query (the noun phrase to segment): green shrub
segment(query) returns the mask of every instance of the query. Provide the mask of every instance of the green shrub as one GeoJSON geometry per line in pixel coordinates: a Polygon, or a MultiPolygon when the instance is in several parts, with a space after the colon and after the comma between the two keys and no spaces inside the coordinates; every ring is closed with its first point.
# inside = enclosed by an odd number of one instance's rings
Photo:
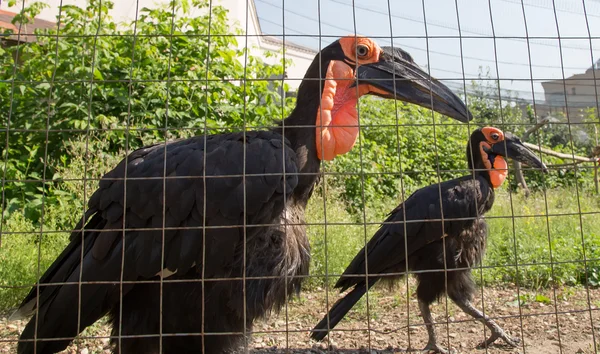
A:
{"type": "Polygon", "coordinates": [[[365,201],[378,200],[386,196],[399,196],[402,188],[409,191],[438,181],[438,168],[442,179],[458,177],[467,166],[465,157],[466,143],[469,135],[467,126],[436,114],[432,118],[431,111],[412,105],[376,98],[366,97],[361,99],[359,108],[361,129],[357,145],[348,154],[338,157],[330,164],[325,167],[326,171],[331,172],[332,185],[341,191],[352,212],[358,212],[365,205],[365,201]]]}
{"type": "MultiPolygon", "coordinates": [[[[8,150],[2,145],[0,154],[6,163],[6,179],[15,181],[48,179],[55,180],[57,164],[69,164],[74,158],[65,150],[63,142],[86,136],[108,142],[101,153],[115,154],[121,150],[131,150],[146,144],[192,135],[202,131],[205,126],[220,131],[248,126],[272,125],[273,121],[286,115],[293,99],[287,99],[282,110],[282,100],[277,91],[282,82],[265,80],[275,75],[283,74],[283,63],[268,66],[258,57],[247,55],[247,66],[243,64],[246,51],[238,49],[236,36],[222,35],[208,37],[209,33],[235,34],[240,31],[229,29],[226,10],[220,6],[213,6],[209,21],[208,0],[174,0],[168,7],[153,9],[142,8],[137,23],[119,27],[107,14],[113,2],[92,0],[86,9],[68,5],[62,6],[60,36],[52,29],[39,32],[38,41],[0,49],[0,67],[10,69],[0,71],[0,127],[10,126],[8,150]],[[205,15],[190,17],[192,8],[205,15]]],[[[45,202],[52,203],[54,183],[38,183],[10,182],[5,185],[6,207],[10,212],[24,207],[27,217],[37,222],[42,191],[46,192],[45,202]]],[[[24,17],[33,17],[41,6],[33,6],[24,11],[24,17]]],[[[6,134],[2,132],[0,140],[6,141],[6,134]]]]}

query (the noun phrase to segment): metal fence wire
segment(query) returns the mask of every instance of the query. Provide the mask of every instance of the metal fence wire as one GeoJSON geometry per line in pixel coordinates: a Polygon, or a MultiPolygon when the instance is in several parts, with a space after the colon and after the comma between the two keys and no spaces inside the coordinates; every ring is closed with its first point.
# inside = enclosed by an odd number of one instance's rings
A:
{"type": "Polygon", "coordinates": [[[0,221],[0,353],[228,353],[391,353],[423,350],[468,353],[600,353],[600,234],[598,186],[600,107],[600,2],[595,0],[448,0],[444,1],[338,0],[176,0],[159,2],[146,0],[53,0],[46,2],[0,0],[0,133],[2,164],[2,211],[0,221]]]}

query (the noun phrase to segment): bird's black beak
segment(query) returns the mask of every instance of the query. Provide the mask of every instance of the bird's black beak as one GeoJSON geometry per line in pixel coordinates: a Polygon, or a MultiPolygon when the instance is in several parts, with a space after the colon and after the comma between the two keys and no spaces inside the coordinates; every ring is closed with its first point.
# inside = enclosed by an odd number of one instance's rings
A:
{"type": "Polygon", "coordinates": [[[507,132],[505,132],[503,141],[492,145],[491,150],[494,154],[500,155],[520,162],[532,167],[540,168],[544,172],[548,172],[546,165],[529,149],[524,145],[522,143],[519,138],[507,132]]]}
{"type": "Polygon", "coordinates": [[[382,52],[378,62],[359,66],[357,70],[358,85],[367,83],[376,88],[370,93],[387,98],[392,98],[422,106],[463,122],[467,122],[472,119],[472,115],[467,108],[464,102],[446,86],[433,78],[420,68],[399,49],[394,49],[390,47],[382,47],[382,52]]]}

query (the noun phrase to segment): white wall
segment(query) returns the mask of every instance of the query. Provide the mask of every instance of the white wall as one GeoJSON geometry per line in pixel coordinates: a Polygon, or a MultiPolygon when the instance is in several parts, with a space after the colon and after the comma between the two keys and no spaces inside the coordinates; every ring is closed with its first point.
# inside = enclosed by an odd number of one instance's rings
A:
{"type": "MultiPolygon", "coordinates": [[[[229,18],[231,25],[236,25],[245,32],[247,28],[247,42],[251,55],[262,56],[265,51],[281,52],[283,45],[278,39],[260,37],[261,33],[255,8],[252,0],[214,0],[213,5],[221,5],[229,10],[229,18]]],[[[296,89],[313,59],[316,53],[310,50],[299,48],[286,40],[286,59],[293,60],[293,65],[286,70],[289,79],[287,82],[292,89],[296,89]]],[[[114,0],[114,7],[110,14],[117,22],[128,22],[136,19],[136,6],[140,9],[144,7],[151,8],[167,4],[169,0],[114,0]]],[[[76,5],[82,7],[87,5],[87,0],[44,0],[50,6],[43,10],[39,18],[50,21],[56,21],[59,5],[76,5]]],[[[8,8],[6,1],[0,1],[0,9],[19,13],[23,2],[19,2],[15,7],[8,8]]],[[[246,43],[246,38],[241,37],[237,39],[239,47],[244,47],[246,43]]],[[[267,58],[263,57],[266,63],[274,64],[278,58],[267,58]]],[[[25,0],[26,5],[36,0],[25,0]]],[[[201,15],[201,13],[192,13],[191,15],[201,15]]]]}

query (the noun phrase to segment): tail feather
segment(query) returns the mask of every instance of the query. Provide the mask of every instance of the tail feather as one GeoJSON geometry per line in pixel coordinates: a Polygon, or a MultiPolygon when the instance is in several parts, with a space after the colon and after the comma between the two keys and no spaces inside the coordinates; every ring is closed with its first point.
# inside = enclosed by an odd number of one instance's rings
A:
{"type": "MultiPolygon", "coordinates": [[[[99,229],[104,227],[105,222],[100,215],[91,213],[92,210],[87,212],[84,218],[78,223],[70,237],[70,241],[67,246],[45,272],[39,280],[37,284],[64,282],[76,267],[80,264],[81,244],[81,231],[83,220],[89,220],[86,228],[99,229]]],[[[10,317],[8,321],[21,320],[34,314],[38,303],[38,294],[37,287],[33,286],[16,311],[10,317]]],[[[39,289],[40,293],[40,303],[44,303],[49,298],[53,297],[58,287],[44,286],[39,289]]],[[[85,255],[94,242],[86,242],[86,246],[83,252],[85,255]]],[[[88,231],[86,238],[91,238],[92,234],[88,231]]]]}
{"type": "Polygon", "coordinates": [[[345,296],[337,301],[332,307],[328,313],[312,330],[311,338],[318,341],[322,340],[329,332],[332,329],[339,323],[355,304],[359,301],[369,288],[370,288],[377,282],[374,280],[369,282],[369,287],[363,282],[358,284],[345,296]]]}
{"type": "Polygon", "coordinates": [[[77,335],[85,328],[92,324],[109,311],[105,299],[110,296],[111,290],[115,287],[105,284],[92,285],[93,289],[82,289],[81,307],[79,305],[77,285],[65,286],[60,290],[52,307],[44,305],[40,307],[39,314],[32,317],[21,334],[17,350],[18,354],[39,353],[54,353],[64,350],[77,335]]]}
{"type": "MultiPolygon", "coordinates": [[[[118,281],[120,277],[121,266],[120,262],[107,262],[99,263],[90,255],[90,251],[99,233],[88,232],[84,244],[77,237],[73,237],[69,245],[46,272],[40,280],[39,295],[35,286],[11,318],[25,317],[33,314],[20,336],[17,352],[21,354],[37,353],[42,354],[58,352],[66,348],[74,337],[81,331],[103,316],[118,299],[119,290],[118,286],[112,283],[95,283],[106,281],[118,281]],[[80,280],[80,269],[82,269],[82,277],[80,280]]],[[[94,217],[86,227],[99,228],[103,226],[101,217],[94,217]]]]}
{"type": "MultiPolygon", "coordinates": [[[[120,274],[120,264],[102,269],[103,278],[97,276],[91,279],[82,279],[82,285],[77,284],[79,274],[78,267],[66,281],[72,284],[65,284],[54,286],[54,293],[52,297],[42,304],[28,323],[21,334],[17,352],[21,354],[35,353],[54,353],[65,349],[69,344],[81,331],[95,322],[107,313],[119,298],[119,288],[118,283],[104,283],[104,281],[116,281],[120,274]]],[[[85,257],[83,263],[84,270],[92,268],[89,264],[95,261],[89,257],[85,257]]]]}

